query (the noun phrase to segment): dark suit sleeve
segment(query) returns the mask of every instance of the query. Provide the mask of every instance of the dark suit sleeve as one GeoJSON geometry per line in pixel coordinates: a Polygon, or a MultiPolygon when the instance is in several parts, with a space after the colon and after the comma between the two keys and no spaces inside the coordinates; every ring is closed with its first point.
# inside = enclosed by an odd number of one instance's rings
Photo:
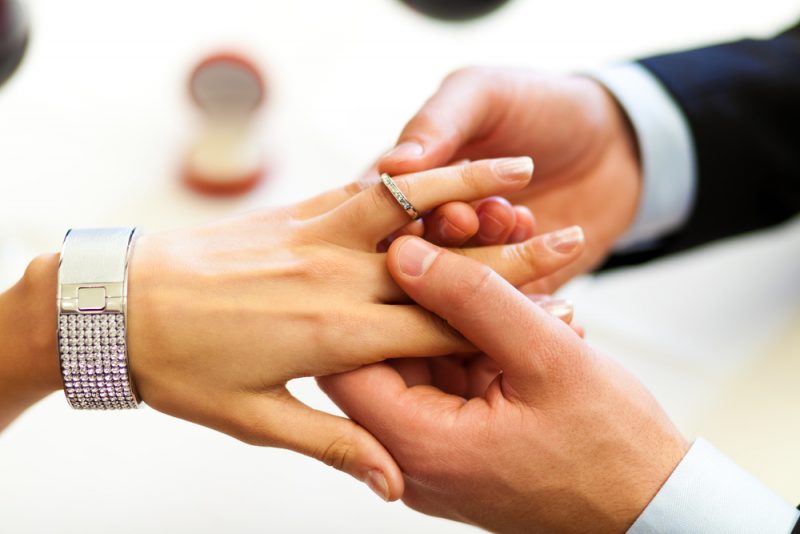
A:
{"type": "Polygon", "coordinates": [[[698,181],[694,206],[686,224],[673,234],[666,237],[654,248],[645,252],[611,257],[606,267],[640,262],[730,236],[771,226],[783,222],[800,212],[800,24],[769,40],[748,40],[644,59],[639,62],[657,77],[687,117],[695,148],[698,181]]]}

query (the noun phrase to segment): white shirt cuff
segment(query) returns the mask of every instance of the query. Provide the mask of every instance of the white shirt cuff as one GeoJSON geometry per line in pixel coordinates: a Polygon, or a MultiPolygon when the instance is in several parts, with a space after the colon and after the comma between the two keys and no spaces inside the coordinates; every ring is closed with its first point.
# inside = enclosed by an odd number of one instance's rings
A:
{"type": "Polygon", "coordinates": [[[641,161],[643,182],[638,213],[631,228],[618,242],[616,250],[631,251],[647,247],[663,236],[681,227],[689,217],[694,201],[696,185],[696,167],[694,146],[690,128],[682,111],[657,78],[644,67],[634,62],[608,67],[588,74],[604,85],[615,97],[625,111],[633,126],[637,137],[641,161]]]}
{"type": "Polygon", "coordinates": [[[799,512],[717,450],[705,440],[698,438],[657,494],[629,530],[627,534],[684,533],[724,534],[750,533],[769,534],[789,534],[797,521],[799,512]]]}

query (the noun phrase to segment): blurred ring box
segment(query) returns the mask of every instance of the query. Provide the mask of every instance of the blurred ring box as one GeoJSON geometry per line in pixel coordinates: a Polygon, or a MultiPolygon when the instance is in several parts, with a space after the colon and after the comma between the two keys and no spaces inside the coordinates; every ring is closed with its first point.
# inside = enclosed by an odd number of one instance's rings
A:
{"type": "Polygon", "coordinates": [[[266,98],[266,85],[263,77],[254,63],[240,54],[226,52],[212,55],[202,60],[191,73],[189,80],[189,92],[192,100],[202,117],[200,129],[187,152],[183,169],[183,180],[190,188],[205,194],[224,196],[243,194],[253,189],[263,180],[265,173],[265,164],[261,147],[252,127],[266,98]]]}

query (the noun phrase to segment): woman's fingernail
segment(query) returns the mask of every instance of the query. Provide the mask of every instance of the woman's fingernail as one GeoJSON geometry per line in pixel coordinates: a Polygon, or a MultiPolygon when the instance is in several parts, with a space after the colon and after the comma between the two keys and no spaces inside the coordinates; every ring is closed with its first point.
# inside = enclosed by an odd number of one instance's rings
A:
{"type": "Polygon", "coordinates": [[[479,218],[480,227],[478,234],[480,238],[486,241],[491,241],[495,240],[506,231],[506,227],[497,219],[487,213],[480,213],[479,218]]]}
{"type": "Polygon", "coordinates": [[[402,243],[398,252],[400,269],[404,274],[415,277],[419,277],[425,273],[431,265],[439,253],[439,249],[433,245],[419,238],[412,238],[406,240],[402,243]]]}
{"type": "Polygon", "coordinates": [[[389,501],[389,492],[388,483],[384,475],[379,470],[369,470],[364,481],[372,491],[385,501],[389,501]]]}
{"type": "Polygon", "coordinates": [[[551,249],[557,252],[565,254],[571,252],[580,244],[584,241],[584,234],[581,226],[571,226],[548,234],[546,238],[546,245],[551,249]]]}
{"type": "Polygon", "coordinates": [[[538,303],[540,307],[551,315],[555,317],[568,322],[571,320],[574,313],[574,307],[571,301],[561,299],[552,299],[538,303]]]}
{"type": "Polygon", "coordinates": [[[530,178],[533,172],[534,168],[533,160],[529,157],[518,157],[516,158],[504,158],[496,162],[494,166],[496,172],[500,178],[511,181],[521,180],[530,178]]]}
{"type": "Polygon", "coordinates": [[[418,158],[424,154],[424,147],[420,144],[416,142],[404,142],[399,144],[387,152],[381,159],[398,159],[400,160],[412,158],[418,158]]]}

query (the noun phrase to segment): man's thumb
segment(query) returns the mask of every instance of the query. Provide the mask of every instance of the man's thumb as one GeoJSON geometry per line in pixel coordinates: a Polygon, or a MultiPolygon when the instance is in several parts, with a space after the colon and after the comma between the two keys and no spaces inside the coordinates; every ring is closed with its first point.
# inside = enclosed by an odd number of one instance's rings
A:
{"type": "MultiPolygon", "coordinates": [[[[575,354],[579,340],[566,324],[551,316],[485,265],[460,255],[444,250],[416,237],[404,237],[395,241],[389,249],[388,266],[394,280],[416,302],[443,318],[482,351],[489,355],[513,379],[518,377],[531,386],[549,372],[550,363],[569,354],[575,354]]],[[[515,384],[514,389],[522,393],[520,385],[515,384]]]]}

